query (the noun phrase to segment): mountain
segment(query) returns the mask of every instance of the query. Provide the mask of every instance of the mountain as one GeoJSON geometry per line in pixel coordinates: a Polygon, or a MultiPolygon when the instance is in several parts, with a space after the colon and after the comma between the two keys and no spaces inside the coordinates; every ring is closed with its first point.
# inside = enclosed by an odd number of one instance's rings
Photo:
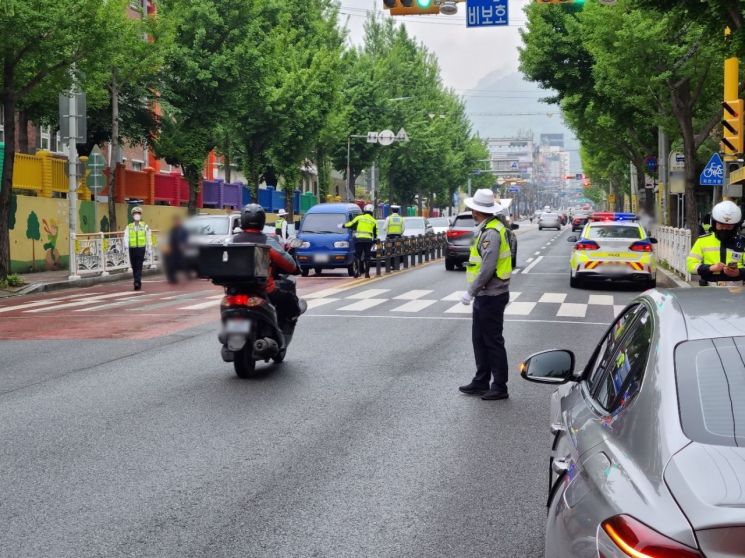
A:
{"type": "Polygon", "coordinates": [[[532,132],[537,142],[541,133],[564,133],[565,146],[570,152],[572,172],[581,172],[581,165],[578,151],[579,145],[572,132],[563,121],[558,106],[541,102],[542,98],[549,97],[550,93],[539,88],[535,83],[526,81],[518,71],[506,74],[497,71],[487,74],[472,90],[468,90],[463,96],[468,114],[476,132],[483,138],[490,137],[508,137],[532,132]]]}

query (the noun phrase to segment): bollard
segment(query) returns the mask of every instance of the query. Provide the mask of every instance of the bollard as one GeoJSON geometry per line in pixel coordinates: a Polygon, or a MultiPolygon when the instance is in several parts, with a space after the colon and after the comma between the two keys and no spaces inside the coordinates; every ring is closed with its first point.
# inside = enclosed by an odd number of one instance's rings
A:
{"type": "Polygon", "coordinates": [[[409,247],[409,243],[408,238],[403,237],[402,240],[402,258],[403,266],[404,270],[409,268],[409,254],[410,252],[409,247]]]}
{"type": "Polygon", "coordinates": [[[426,236],[423,239],[423,243],[425,262],[429,262],[430,260],[430,238],[426,236]]]}
{"type": "Polygon", "coordinates": [[[392,267],[393,271],[399,271],[400,267],[399,268],[400,248],[401,248],[400,243],[400,239],[394,239],[394,247],[392,257],[392,267]]]}
{"type": "Polygon", "coordinates": [[[388,274],[391,272],[391,260],[390,255],[391,253],[392,243],[386,239],[385,244],[385,273],[388,274]]]}
{"type": "Polygon", "coordinates": [[[375,264],[376,262],[376,275],[378,278],[381,274],[381,251],[382,253],[384,247],[382,242],[378,242],[378,248],[376,251],[375,264]]]}
{"type": "Polygon", "coordinates": [[[423,244],[421,235],[418,235],[416,241],[416,247],[418,263],[420,266],[423,262],[423,244]]]}

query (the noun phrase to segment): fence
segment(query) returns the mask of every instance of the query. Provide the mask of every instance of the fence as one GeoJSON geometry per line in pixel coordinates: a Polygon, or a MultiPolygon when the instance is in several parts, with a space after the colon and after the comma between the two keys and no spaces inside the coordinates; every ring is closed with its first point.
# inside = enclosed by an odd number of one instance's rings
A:
{"type": "MultiPolygon", "coordinates": [[[[72,261],[73,275],[88,275],[95,274],[105,276],[112,272],[130,270],[128,250],[124,245],[124,232],[80,234],[74,235],[74,243],[75,249],[72,261]]],[[[160,256],[157,244],[157,231],[151,231],[152,237],[152,249],[147,252],[144,267],[154,269],[160,265],[160,256]]]]}
{"type": "Polygon", "coordinates": [[[690,281],[691,277],[687,270],[687,258],[691,249],[691,231],[688,229],[677,228],[666,226],[656,226],[653,230],[653,235],[658,241],[656,250],[658,260],[664,262],[674,271],[681,276],[687,281],[690,281]]]}
{"type": "Polygon", "coordinates": [[[387,239],[379,244],[374,259],[376,275],[380,276],[383,272],[388,273],[426,263],[443,257],[447,242],[445,233],[423,235],[404,237],[392,240],[387,239]]]}

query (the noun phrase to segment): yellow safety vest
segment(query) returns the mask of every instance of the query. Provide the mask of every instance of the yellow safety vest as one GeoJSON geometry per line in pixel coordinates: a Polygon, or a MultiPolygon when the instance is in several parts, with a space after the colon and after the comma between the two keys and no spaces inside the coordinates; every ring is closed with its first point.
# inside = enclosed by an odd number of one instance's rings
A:
{"type": "Polygon", "coordinates": [[[140,222],[140,224],[130,223],[128,226],[128,230],[129,248],[142,248],[147,246],[147,228],[144,223],[140,222]]]}
{"type": "Polygon", "coordinates": [[[468,284],[473,283],[479,274],[481,269],[482,259],[479,249],[483,232],[488,229],[493,229],[499,231],[500,241],[500,250],[495,271],[495,276],[502,280],[507,280],[511,278],[512,264],[512,258],[510,246],[506,234],[506,227],[497,219],[495,218],[488,221],[479,234],[473,241],[470,248],[470,255],[467,267],[467,280],[468,284]]]}
{"type": "Polygon", "coordinates": [[[398,214],[391,214],[387,219],[386,226],[387,234],[395,234],[399,235],[403,234],[404,228],[404,222],[402,217],[398,214]]]}
{"type": "Polygon", "coordinates": [[[357,216],[351,221],[343,225],[347,228],[356,227],[355,237],[359,239],[373,240],[373,232],[377,225],[375,218],[368,214],[363,214],[357,216]]]}
{"type": "MultiPolygon", "coordinates": [[[[738,252],[728,248],[726,250],[726,261],[722,261],[721,256],[721,241],[713,234],[707,234],[699,237],[692,248],[687,259],[687,268],[689,273],[696,274],[698,267],[702,264],[709,265],[713,265],[720,262],[726,264],[733,261],[737,263],[738,268],[743,268],[743,252],[738,252]]],[[[730,279],[721,272],[721,281],[736,281],[739,279],[730,279]]]]}

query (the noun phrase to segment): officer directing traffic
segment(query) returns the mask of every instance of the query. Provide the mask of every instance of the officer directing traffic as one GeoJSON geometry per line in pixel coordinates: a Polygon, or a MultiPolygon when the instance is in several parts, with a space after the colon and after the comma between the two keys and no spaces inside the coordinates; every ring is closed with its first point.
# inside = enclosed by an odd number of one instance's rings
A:
{"type": "Polygon", "coordinates": [[[275,231],[276,235],[279,239],[283,241],[288,239],[288,225],[286,219],[287,213],[285,209],[279,209],[278,213],[278,217],[275,222],[275,231]]]}
{"type": "Polygon", "coordinates": [[[745,239],[737,233],[742,222],[742,211],[733,201],[723,201],[713,207],[711,215],[711,232],[699,237],[692,248],[687,260],[688,273],[700,275],[700,285],[733,286],[745,280],[745,271],[743,261],[743,254],[745,250],[745,239]]]}
{"type": "Polygon", "coordinates": [[[396,205],[390,205],[391,213],[386,220],[386,239],[394,239],[401,238],[405,230],[405,225],[404,220],[400,215],[400,206],[396,205]]]}
{"type": "Polygon", "coordinates": [[[354,228],[355,232],[355,240],[356,258],[358,262],[358,269],[354,276],[358,278],[363,268],[367,279],[370,277],[369,270],[369,264],[372,245],[377,237],[377,223],[373,215],[373,207],[370,203],[364,206],[364,213],[356,217],[343,225],[346,228],[354,228]]]}
{"type": "Polygon", "coordinates": [[[461,299],[462,304],[469,305],[473,300],[472,339],[477,371],[471,383],[459,388],[461,392],[471,395],[481,395],[483,400],[499,400],[508,398],[508,363],[503,334],[504,312],[509,300],[509,283],[512,270],[512,261],[506,226],[495,216],[503,209],[496,200],[493,191],[480,188],[473,197],[465,200],[466,206],[470,208],[475,221],[478,225],[470,250],[470,256],[467,266],[468,289],[461,299]]]}
{"type": "Polygon", "coordinates": [[[151,234],[150,229],[146,224],[142,222],[142,209],[139,206],[132,208],[131,213],[133,220],[125,229],[124,234],[124,246],[128,247],[130,265],[133,271],[134,291],[140,291],[142,283],[142,270],[147,251],[151,250],[151,234]]]}

